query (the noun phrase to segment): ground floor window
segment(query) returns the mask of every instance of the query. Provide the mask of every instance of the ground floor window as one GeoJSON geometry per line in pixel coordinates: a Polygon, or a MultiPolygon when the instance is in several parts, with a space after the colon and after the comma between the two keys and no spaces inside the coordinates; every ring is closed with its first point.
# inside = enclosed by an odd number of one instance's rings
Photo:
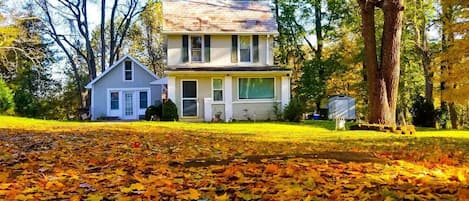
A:
{"type": "Polygon", "coordinates": [[[239,94],[239,99],[273,99],[274,97],[274,78],[239,78],[238,87],[239,94]]]}
{"type": "Polygon", "coordinates": [[[142,109],[146,109],[148,106],[148,92],[146,91],[140,91],[139,94],[139,101],[140,99],[139,103],[140,107],[138,108],[142,109]]]}
{"type": "Polygon", "coordinates": [[[110,94],[111,100],[110,106],[111,104],[111,110],[118,110],[119,108],[119,92],[111,92],[110,94]]]}
{"type": "Polygon", "coordinates": [[[223,101],[223,83],[222,79],[216,78],[214,78],[212,82],[213,96],[213,101],[223,101]]]}

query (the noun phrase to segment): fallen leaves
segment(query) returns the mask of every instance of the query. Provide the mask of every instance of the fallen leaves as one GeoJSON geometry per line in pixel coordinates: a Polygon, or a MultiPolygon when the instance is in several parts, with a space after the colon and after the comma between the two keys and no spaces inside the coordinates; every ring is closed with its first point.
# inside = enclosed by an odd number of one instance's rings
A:
{"type": "Polygon", "coordinates": [[[410,138],[406,140],[390,139],[396,141],[388,144],[368,140],[348,141],[274,142],[252,140],[249,136],[197,133],[153,127],[137,130],[122,124],[111,129],[92,128],[31,131],[20,129],[0,130],[0,199],[11,200],[65,199],[74,200],[157,200],[161,199],[204,200],[386,200],[469,200],[467,160],[465,149],[469,144],[447,139],[430,139],[410,138]],[[368,160],[377,157],[381,160],[368,160]]]}

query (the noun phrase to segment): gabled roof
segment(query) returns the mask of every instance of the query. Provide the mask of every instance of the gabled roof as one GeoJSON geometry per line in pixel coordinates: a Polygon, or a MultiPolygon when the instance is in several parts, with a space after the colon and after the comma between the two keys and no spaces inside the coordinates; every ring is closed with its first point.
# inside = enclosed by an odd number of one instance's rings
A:
{"type": "Polygon", "coordinates": [[[163,26],[163,33],[169,34],[186,33],[205,33],[212,34],[235,33],[253,33],[278,34],[276,21],[272,12],[270,1],[265,0],[255,1],[213,0],[163,0],[163,15],[164,19],[163,26]]]}
{"type": "Polygon", "coordinates": [[[94,79],[85,86],[86,89],[91,89],[93,84],[95,83],[104,77],[111,71],[116,67],[120,65],[121,63],[127,59],[129,59],[133,62],[135,63],[141,68],[149,74],[156,79],[159,79],[159,77],[152,72],[144,65],[128,54],[127,54],[117,61],[112,65],[108,68],[101,74],[94,79]]]}

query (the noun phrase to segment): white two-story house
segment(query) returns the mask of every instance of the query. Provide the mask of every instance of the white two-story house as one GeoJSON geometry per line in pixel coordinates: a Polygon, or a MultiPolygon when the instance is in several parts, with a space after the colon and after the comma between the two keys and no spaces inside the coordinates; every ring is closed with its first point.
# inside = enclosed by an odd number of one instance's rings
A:
{"type": "Polygon", "coordinates": [[[290,77],[291,71],[274,65],[273,46],[274,37],[278,35],[276,21],[268,1],[191,0],[163,0],[163,12],[164,20],[162,32],[167,38],[167,67],[165,72],[168,77],[168,96],[177,106],[181,120],[210,121],[217,118],[227,121],[235,120],[260,120],[275,119],[274,106],[284,107],[290,100],[290,77]]]}

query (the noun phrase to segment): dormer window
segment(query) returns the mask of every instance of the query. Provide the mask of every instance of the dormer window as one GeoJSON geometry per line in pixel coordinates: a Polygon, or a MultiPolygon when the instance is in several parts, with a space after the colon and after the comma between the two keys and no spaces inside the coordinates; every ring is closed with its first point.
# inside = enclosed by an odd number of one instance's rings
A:
{"type": "Polygon", "coordinates": [[[124,62],[124,81],[133,81],[133,69],[132,62],[129,60],[128,60],[124,62]]]}

